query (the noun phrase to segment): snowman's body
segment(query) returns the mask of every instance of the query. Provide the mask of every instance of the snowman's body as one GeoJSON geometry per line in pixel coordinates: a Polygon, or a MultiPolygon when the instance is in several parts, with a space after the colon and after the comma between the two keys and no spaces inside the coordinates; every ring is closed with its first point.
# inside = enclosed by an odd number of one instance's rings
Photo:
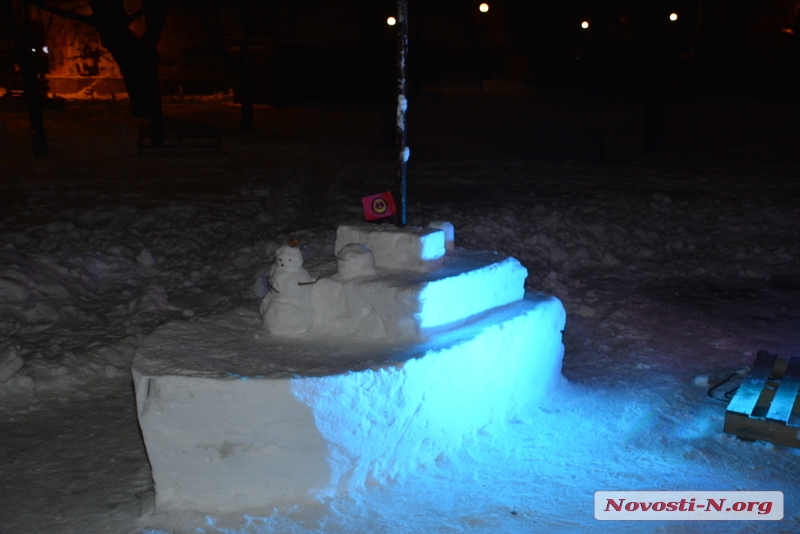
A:
{"type": "Polygon", "coordinates": [[[261,302],[260,310],[264,327],[271,333],[280,334],[301,334],[311,329],[313,318],[313,309],[311,303],[311,277],[309,273],[303,266],[303,257],[299,249],[288,246],[282,246],[276,253],[276,260],[269,277],[269,283],[270,289],[261,302]]]}

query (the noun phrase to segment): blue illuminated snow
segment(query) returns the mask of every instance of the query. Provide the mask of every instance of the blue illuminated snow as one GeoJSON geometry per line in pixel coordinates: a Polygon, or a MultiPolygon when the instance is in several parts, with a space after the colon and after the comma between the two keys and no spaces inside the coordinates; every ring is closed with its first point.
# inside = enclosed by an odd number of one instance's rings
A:
{"type": "Polygon", "coordinates": [[[430,464],[443,454],[457,450],[466,439],[481,432],[492,432],[518,413],[550,392],[563,380],[560,373],[563,350],[561,337],[565,316],[561,303],[552,297],[536,296],[501,311],[465,330],[471,331],[464,339],[452,341],[396,366],[361,372],[292,380],[292,389],[295,395],[312,409],[318,430],[329,446],[332,475],[331,490],[360,488],[370,480],[385,482],[420,465],[430,464]]]}
{"type": "Polygon", "coordinates": [[[491,263],[433,281],[424,286],[419,296],[420,310],[417,316],[421,329],[433,328],[451,323],[494,308],[514,302],[522,298],[524,294],[524,282],[528,272],[515,258],[505,258],[504,260],[491,263]]]}

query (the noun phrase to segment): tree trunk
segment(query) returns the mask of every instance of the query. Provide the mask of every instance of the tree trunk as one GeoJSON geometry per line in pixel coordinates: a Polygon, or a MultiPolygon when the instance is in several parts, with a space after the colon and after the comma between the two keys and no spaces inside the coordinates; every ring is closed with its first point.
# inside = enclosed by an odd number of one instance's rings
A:
{"type": "Polygon", "coordinates": [[[118,66],[128,93],[133,115],[140,118],[149,117],[151,104],[148,89],[148,72],[139,43],[134,36],[126,36],[118,34],[106,35],[110,32],[100,31],[103,46],[108,49],[118,66]]]}
{"type": "Polygon", "coordinates": [[[104,0],[87,0],[92,11],[91,15],[82,14],[54,5],[43,0],[24,0],[44,11],[89,25],[99,32],[103,46],[109,51],[119,67],[128,92],[133,113],[137,117],[150,117],[156,127],[163,123],[161,116],[160,82],[158,74],[159,59],[156,47],[165,24],[166,14],[170,0],[141,0],[141,11],[128,16],[125,11],[125,2],[118,0],[111,2],[104,0]],[[138,38],[130,28],[131,20],[144,16],[146,27],[144,35],[138,38]]]}
{"type": "Polygon", "coordinates": [[[47,155],[48,151],[43,118],[43,109],[42,100],[36,65],[36,59],[32,50],[32,43],[30,23],[27,4],[22,6],[23,13],[21,22],[18,18],[11,0],[0,0],[0,12],[6,20],[15,46],[16,55],[22,73],[24,94],[26,99],[29,112],[31,131],[31,138],[34,155],[39,156],[47,155]],[[23,27],[20,29],[20,21],[23,27]]]}
{"type": "Polygon", "coordinates": [[[148,95],[149,113],[151,132],[152,147],[159,148],[164,146],[164,122],[161,101],[160,79],[158,71],[158,67],[159,57],[154,47],[143,52],[146,58],[146,83],[148,95]]]}

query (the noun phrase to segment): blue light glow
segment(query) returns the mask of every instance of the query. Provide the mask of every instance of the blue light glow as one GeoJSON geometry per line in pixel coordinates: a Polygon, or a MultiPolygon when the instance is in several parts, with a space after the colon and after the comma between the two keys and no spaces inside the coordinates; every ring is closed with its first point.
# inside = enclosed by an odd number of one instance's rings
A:
{"type": "Polygon", "coordinates": [[[342,375],[296,379],[292,381],[292,390],[301,401],[311,407],[318,430],[332,451],[328,460],[332,470],[331,488],[362,489],[368,480],[386,482],[421,465],[431,464],[440,456],[459,449],[466,439],[502,427],[508,419],[551,391],[562,379],[560,372],[563,350],[561,335],[565,318],[563,308],[557,299],[541,296],[530,298],[461,330],[459,340],[446,342],[399,366],[342,375]]]}

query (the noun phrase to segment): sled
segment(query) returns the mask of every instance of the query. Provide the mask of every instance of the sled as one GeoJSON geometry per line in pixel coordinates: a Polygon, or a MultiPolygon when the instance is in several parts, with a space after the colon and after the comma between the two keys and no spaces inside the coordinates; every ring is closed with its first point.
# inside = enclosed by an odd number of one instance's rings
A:
{"type": "Polygon", "coordinates": [[[781,359],[765,351],[759,351],[750,372],[744,379],[729,404],[726,413],[724,427],[725,432],[747,440],[760,440],[788,447],[800,448],[800,406],[797,402],[798,391],[800,387],[800,358],[781,359]]]}

